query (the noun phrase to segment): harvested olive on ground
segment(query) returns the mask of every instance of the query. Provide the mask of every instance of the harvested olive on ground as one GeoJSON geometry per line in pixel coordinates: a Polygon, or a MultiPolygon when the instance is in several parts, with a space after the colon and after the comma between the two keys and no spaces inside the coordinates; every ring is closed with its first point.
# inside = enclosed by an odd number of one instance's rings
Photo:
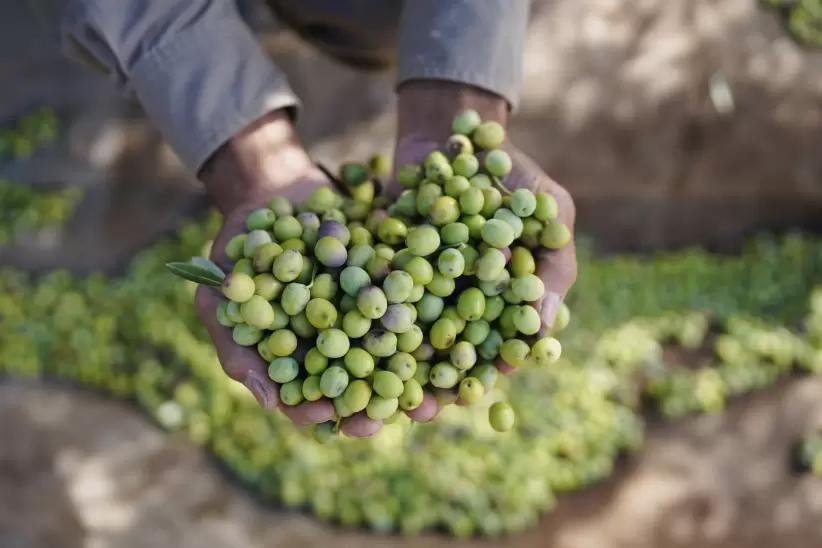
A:
{"type": "Polygon", "coordinates": [[[489,407],[489,422],[494,430],[501,432],[507,431],[511,429],[515,422],[515,417],[514,412],[510,405],[504,402],[496,402],[489,407]]]}

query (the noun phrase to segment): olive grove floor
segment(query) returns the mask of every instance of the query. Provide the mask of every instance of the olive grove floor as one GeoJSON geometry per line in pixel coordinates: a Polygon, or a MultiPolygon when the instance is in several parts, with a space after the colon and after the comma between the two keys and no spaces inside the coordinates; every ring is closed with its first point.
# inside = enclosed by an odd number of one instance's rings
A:
{"type": "Polygon", "coordinates": [[[435,537],[403,539],[340,531],[303,516],[260,507],[222,475],[201,451],[160,431],[129,406],[85,392],[16,381],[0,382],[0,546],[7,548],[152,548],[167,546],[207,548],[318,548],[332,542],[341,548],[463,546],[582,548],[769,548],[775,546],[822,546],[822,480],[792,473],[789,461],[790,446],[807,426],[822,422],[822,377],[789,381],[732,405],[726,414],[698,417],[663,427],[650,426],[645,449],[622,464],[611,481],[562,498],[557,511],[524,536],[490,541],[457,542],[435,537]]]}

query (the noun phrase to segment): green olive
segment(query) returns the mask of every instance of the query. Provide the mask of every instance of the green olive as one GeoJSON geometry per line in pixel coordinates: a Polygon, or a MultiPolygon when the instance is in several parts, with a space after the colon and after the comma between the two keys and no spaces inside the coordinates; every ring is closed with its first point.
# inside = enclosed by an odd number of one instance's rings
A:
{"type": "Polygon", "coordinates": [[[366,407],[366,413],[368,417],[374,420],[382,420],[387,419],[393,415],[397,411],[399,404],[398,398],[385,398],[378,396],[373,396],[366,407]]]}
{"type": "Polygon", "coordinates": [[[372,388],[366,381],[359,379],[355,379],[348,384],[342,396],[344,404],[348,411],[353,414],[364,410],[372,398],[372,388]]]}
{"type": "MultiPolygon", "coordinates": [[[[455,157],[452,163],[452,167],[455,177],[469,178],[475,175],[479,169],[479,161],[476,156],[470,153],[461,153],[455,157]]],[[[467,180],[466,183],[470,184],[467,180]]]]}
{"type": "Polygon", "coordinates": [[[568,244],[571,238],[570,230],[564,224],[557,222],[550,222],[546,224],[540,237],[540,242],[542,246],[551,249],[558,249],[563,247],[568,244]]]}
{"type": "Polygon", "coordinates": [[[342,395],[345,391],[349,383],[349,377],[347,372],[342,367],[336,366],[330,366],[321,374],[320,387],[323,395],[328,398],[336,398],[342,395]]]}
{"type": "Polygon", "coordinates": [[[222,283],[222,292],[227,298],[234,302],[243,303],[249,300],[254,296],[256,288],[252,277],[246,274],[237,272],[227,274],[222,283]]]}
{"type": "Polygon", "coordinates": [[[416,370],[416,361],[411,354],[404,352],[399,352],[388,359],[387,370],[393,373],[403,381],[407,381],[413,377],[416,370]]]}
{"type": "Polygon", "coordinates": [[[542,192],[536,193],[536,205],[533,214],[536,219],[543,222],[553,221],[558,217],[558,205],[556,199],[552,195],[542,192]]]}
{"type": "Polygon", "coordinates": [[[270,333],[268,340],[268,348],[272,355],[279,357],[284,357],[291,356],[297,348],[297,337],[292,331],[283,329],[270,333]]]}
{"type": "Polygon", "coordinates": [[[399,407],[406,411],[411,411],[419,407],[422,403],[424,396],[423,390],[421,385],[414,377],[405,381],[403,387],[403,391],[398,399],[399,407]]]}
{"type": "Polygon", "coordinates": [[[485,157],[484,164],[485,169],[490,175],[498,177],[503,177],[507,175],[512,171],[513,165],[510,155],[506,152],[499,149],[490,151],[485,157]]]}
{"type": "Polygon", "coordinates": [[[445,182],[444,189],[447,196],[455,198],[459,198],[464,191],[471,188],[469,180],[464,176],[457,174],[450,178],[445,182]]]}
{"type": "Polygon", "coordinates": [[[397,172],[397,179],[400,185],[407,188],[417,188],[422,180],[424,174],[422,166],[415,164],[407,164],[400,166],[397,172]]]}
{"type": "Polygon", "coordinates": [[[460,371],[450,363],[445,362],[441,362],[432,367],[429,378],[431,384],[438,388],[447,389],[455,387],[460,381],[460,371]]]}
{"type": "Polygon", "coordinates": [[[268,374],[272,381],[282,384],[287,383],[297,378],[300,370],[298,362],[294,359],[290,357],[278,357],[272,361],[268,369],[268,374]]]}
{"type": "Polygon", "coordinates": [[[304,401],[303,390],[303,381],[300,379],[296,379],[284,384],[280,387],[279,396],[281,402],[287,406],[295,406],[304,401]]]}
{"type": "Polygon", "coordinates": [[[496,218],[491,218],[482,227],[482,240],[492,247],[498,249],[507,247],[511,245],[515,238],[515,232],[508,223],[496,218]]]}
{"type": "Polygon", "coordinates": [[[504,432],[510,430],[513,426],[515,422],[515,417],[514,412],[510,405],[504,402],[496,402],[489,407],[489,422],[492,428],[499,432],[504,432]]]}
{"type": "Polygon", "coordinates": [[[467,109],[458,113],[454,118],[452,124],[452,129],[453,133],[461,135],[471,136],[482,123],[481,117],[477,111],[472,109],[467,109]]]}
{"type": "Polygon", "coordinates": [[[466,377],[459,383],[459,398],[469,404],[475,403],[481,400],[485,394],[485,388],[481,382],[477,379],[472,377],[466,377]]]}
{"type": "Polygon", "coordinates": [[[307,373],[312,376],[321,375],[327,368],[329,364],[328,358],[321,353],[316,347],[312,347],[307,353],[304,359],[304,367],[307,373]]]}
{"type": "Polygon", "coordinates": [[[350,375],[356,378],[362,379],[367,377],[373,373],[375,366],[374,358],[365,350],[361,348],[350,348],[346,354],[344,360],[345,366],[350,375]]]}
{"type": "Polygon", "coordinates": [[[492,121],[482,123],[476,127],[471,136],[474,143],[479,147],[485,149],[494,149],[500,146],[504,141],[506,136],[504,127],[499,122],[492,121]]]}
{"type": "Polygon", "coordinates": [[[439,350],[444,350],[449,348],[454,344],[457,334],[457,328],[453,321],[446,318],[437,320],[432,326],[430,333],[430,340],[433,347],[439,350]]]}

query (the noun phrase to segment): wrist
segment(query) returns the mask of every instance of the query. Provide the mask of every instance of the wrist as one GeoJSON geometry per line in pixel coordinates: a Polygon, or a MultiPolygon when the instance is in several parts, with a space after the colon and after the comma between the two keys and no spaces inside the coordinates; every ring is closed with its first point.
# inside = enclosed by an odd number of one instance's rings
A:
{"type": "Polygon", "coordinates": [[[297,136],[289,115],[285,110],[277,110],[264,116],[233,136],[216,151],[198,174],[218,209],[225,215],[244,204],[258,201],[282,191],[313,166],[311,160],[297,136]]]}
{"type": "Polygon", "coordinates": [[[495,121],[507,126],[509,106],[504,98],[474,86],[455,82],[434,80],[414,80],[403,83],[398,90],[398,133],[401,139],[409,137],[443,142],[452,134],[451,126],[454,116],[461,111],[467,109],[476,110],[484,121],[495,121]]]}

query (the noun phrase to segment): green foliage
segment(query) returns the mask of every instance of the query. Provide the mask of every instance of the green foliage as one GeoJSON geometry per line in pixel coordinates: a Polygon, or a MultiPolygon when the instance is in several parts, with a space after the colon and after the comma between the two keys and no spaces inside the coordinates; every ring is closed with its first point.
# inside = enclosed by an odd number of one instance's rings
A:
{"type": "Polygon", "coordinates": [[[784,29],[796,42],[804,46],[818,47],[822,45],[822,2],[818,0],[761,0],[767,7],[775,10],[784,29]]]}
{"type": "MultiPolygon", "coordinates": [[[[68,220],[82,197],[82,190],[72,187],[56,190],[40,190],[12,181],[0,179],[0,245],[10,242],[23,235],[45,229],[60,226],[68,220]]],[[[13,125],[0,129],[0,162],[27,157],[38,147],[51,143],[57,135],[58,123],[54,113],[48,109],[39,109],[24,116],[13,125]]]]}
{"type": "Polygon", "coordinates": [[[36,148],[53,142],[58,132],[58,121],[53,111],[46,108],[40,108],[23,116],[13,124],[0,129],[0,161],[6,161],[16,158],[28,158],[36,148]]]}
{"type": "Polygon", "coordinates": [[[61,225],[69,219],[82,197],[82,191],[75,187],[71,187],[53,191],[46,191],[34,189],[21,184],[10,181],[0,180],[0,246],[25,234],[61,225]]]}

